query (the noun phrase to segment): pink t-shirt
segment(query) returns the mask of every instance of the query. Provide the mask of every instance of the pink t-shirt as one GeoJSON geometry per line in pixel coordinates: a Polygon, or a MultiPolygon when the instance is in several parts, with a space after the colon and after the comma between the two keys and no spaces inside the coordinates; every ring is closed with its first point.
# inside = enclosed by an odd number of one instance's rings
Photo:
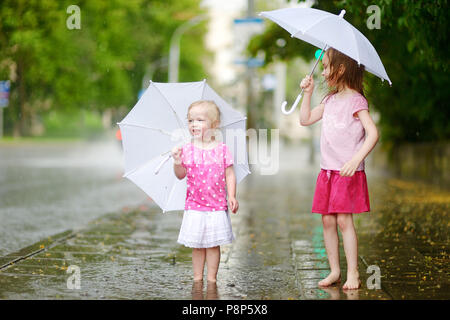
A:
{"type": "Polygon", "coordinates": [[[214,149],[207,150],[194,146],[191,142],[183,146],[181,155],[182,165],[187,169],[187,191],[185,205],[185,210],[212,211],[227,211],[226,190],[225,169],[233,164],[233,157],[225,143],[219,143],[214,149]]]}
{"type": "MultiPolygon", "coordinates": [[[[340,170],[346,162],[348,162],[364,143],[365,137],[365,131],[363,126],[356,113],[361,110],[368,110],[368,104],[366,99],[360,93],[356,93],[343,99],[337,99],[335,94],[328,97],[324,100],[323,123],[322,123],[320,143],[321,153],[321,160],[320,164],[322,169],[331,170],[340,170]]],[[[364,159],[358,167],[356,171],[364,170],[364,159]]]]}

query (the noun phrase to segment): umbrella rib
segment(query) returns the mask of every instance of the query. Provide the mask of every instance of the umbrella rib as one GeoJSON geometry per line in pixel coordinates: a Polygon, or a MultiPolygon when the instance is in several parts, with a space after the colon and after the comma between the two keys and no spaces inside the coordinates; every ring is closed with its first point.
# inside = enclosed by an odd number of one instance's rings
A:
{"type": "Polygon", "coordinates": [[[170,103],[157,86],[155,84],[155,87],[164,99],[165,99],[169,106],[172,110],[177,120],[178,124],[181,130],[182,129],[186,129],[187,131],[187,128],[186,128],[176,112],[170,103]]]}
{"type": "Polygon", "coordinates": [[[359,51],[359,47],[357,41],[356,36],[352,27],[349,28],[351,28],[351,32],[355,41],[356,42],[354,42],[356,46],[357,60],[358,64],[360,64],[361,63],[360,58],[359,51]]]}
{"type": "Polygon", "coordinates": [[[203,100],[204,98],[204,94],[206,86],[206,82],[204,79],[203,84],[202,95],[201,96],[203,100]]]}
{"type": "Polygon", "coordinates": [[[234,124],[241,121],[245,121],[247,118],[245,117],[241,119],[235,121],[219,127],[219,128],[223,128],[230,125],[234,124]]]}
{"type": "MultiPolygon", "coordinates": [[[[131,170],[125,173],[124,173],[123,177],[126,177],[131,174],[145,167],[150,163],[156,159],[156,158],[165,156],[170,153],[171,153],[171,150],[167,150],[169,151],[163,152],[163,153],[152,158],[147,161],[146,161],[138,167],[134,168],[131,170]]],[[[170,154],[169,159],[171,156],[170,154]]]]}
{"type": "Polygon", "coordinates": [[[319,23],[328,18],[332,15],[331,14],[328,16],[326,16],[317,21],[316,21],[306,29],[305,30],[305,31],[300,30],[293,34],[292,37],[295,37],[298,33],[302,32],[300,33],[304,34],[310,29],[319,23]]]}
{"type": "Polygon", "coordinates": [[[138,127],[153,130],[160,131],[160,132],[169,136],[172,136],[172,134],[162,129],[158,128],[150,127],[142,125],[135,124],[121,123],[121,125],[124,125],[138,127]]]}
{"type": "Polygon", "coordinates": [[[174,185],[173,187],[172,187],[166,202],[165,204],[165,208],[164,209],[168,208],[167,207],[167,205],[171,199],[172,196],[174,191],[179,183],[185,179],[180,180],[178,178],[174,185]]]}

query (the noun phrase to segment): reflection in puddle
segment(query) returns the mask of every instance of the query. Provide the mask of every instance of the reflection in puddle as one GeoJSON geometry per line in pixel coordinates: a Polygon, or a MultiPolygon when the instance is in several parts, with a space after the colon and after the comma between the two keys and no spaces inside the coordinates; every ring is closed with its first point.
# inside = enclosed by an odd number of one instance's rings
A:
{"type": "Polygon", "coordinates": [[[218,283],[207,281],[206,292],[206,297],[204,297],[203,292],[203,281],[194,281],[192,287],[191,293],[192,297],[192,300],[218,300],[219,298],[217,284],[218,283]]]}
{"type": "Polygon", "coordinates": [[[344,294],[346,295],[348,300],[359,300],[359,290],[343,290],[344,294]]]}
{"type": "Polygon", "coordinates": [[[332,300],[340,300],[340,290],[338,286],[331,286],[329,287],[321,287],[320,289],[329,295],[329,299],[332,300]]]}
{"type": "Polygon", "coordinates": [[[207,283],[206,296],[206,300],[217,300],[219,299],[217,287],[217,283],[208,281],[207,283]]]}
{"type": "Polygon", "coordinates": [[[203,281],[194,281],[192,286],[192,290],[191,292],[192,296],[192,300],[203,300],[203,281]]]}

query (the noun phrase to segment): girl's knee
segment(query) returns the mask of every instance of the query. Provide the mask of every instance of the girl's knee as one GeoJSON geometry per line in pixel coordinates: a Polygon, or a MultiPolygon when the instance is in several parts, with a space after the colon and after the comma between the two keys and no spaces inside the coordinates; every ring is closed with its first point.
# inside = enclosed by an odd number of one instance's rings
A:
{"type": "Polygon", "coordinates": [[[323,227],[327,229],[330,228],[336,228],[336,215],[322,215],[322,217],[323,227]]]}
{"type": "Polygon", "coordinates": [[[342,214],[338,214],[337,217],[337,224],[338,224],[340,229],[343,230],[345,230],[353,226],[353,223],[352,214],[349,214],[346,213],[342,214]]]}

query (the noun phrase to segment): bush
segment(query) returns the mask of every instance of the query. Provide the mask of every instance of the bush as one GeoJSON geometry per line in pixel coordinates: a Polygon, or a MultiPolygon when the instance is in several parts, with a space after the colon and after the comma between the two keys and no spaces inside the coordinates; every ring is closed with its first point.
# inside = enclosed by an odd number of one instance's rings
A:
{"type": "Polygon", "coordinates": [[[102,123],[101,115],[96,112],[91,112],[83,110],[78,110],[62,113],[64,112],[53,111],[42,117],[43,122],[45,129],[44,137],[53,137],[72,138],[76,137],[87,138],[91,138],[100,135],[104,130],[102,123]]]}

